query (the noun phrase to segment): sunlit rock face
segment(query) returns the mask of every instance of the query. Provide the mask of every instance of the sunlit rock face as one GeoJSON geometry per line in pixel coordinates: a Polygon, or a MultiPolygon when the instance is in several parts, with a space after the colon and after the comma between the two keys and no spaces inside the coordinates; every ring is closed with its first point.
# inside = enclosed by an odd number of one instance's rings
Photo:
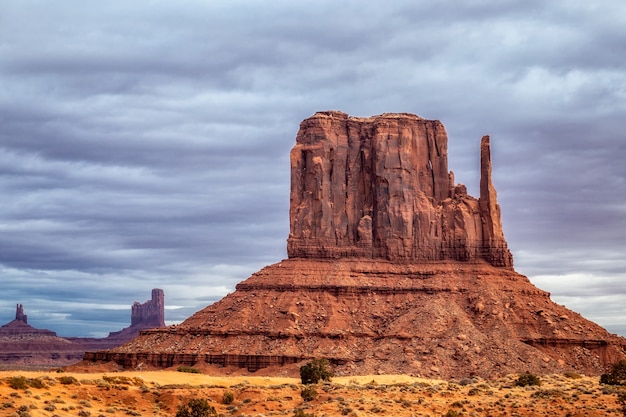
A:
{"type": "Polygon", "coordinates": [[[438,120],[427,120],[408,114],[385,114],[368,118],[356,118],[340,112],[320,112],[302,122],[291,155],[290,235],[288,241],[288,257],[315,259],[357,257],[389,260],[404,263],[447,260],[468,261],[484,260],[495,266],[512,268],[512,258],[502,232],[500,212],[491,178],[491,163],[488,136],[484,137],[481,144],[481,194],[479,200],[466,194],[463,184],[454,185],[454,174],[448,171],[447,147],[448,140],[445,128],[438,120]]]}

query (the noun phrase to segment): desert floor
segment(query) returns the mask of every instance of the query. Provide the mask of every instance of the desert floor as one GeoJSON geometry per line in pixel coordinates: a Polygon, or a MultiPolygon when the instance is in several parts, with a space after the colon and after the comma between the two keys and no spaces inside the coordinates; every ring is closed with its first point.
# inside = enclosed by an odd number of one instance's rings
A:
{"type": "Polygon", "coordinates": [[[541,376],[542,386],[514,387],[515,375],[495,380],[473,380],[445,381],[416,378],[403,375],[384,375],[333,378],[332,382],[313,385],[318,394],[313,401],[303,401],[301,394],[302,386],[299,379],[280,377],[250,376],[222,376],[172,371],[75,373],[52,371],[0,371],[0,416],[38,417],[69,416],[87,417],[114,416],[175,416],[178,406],[194,398],[205,398],[222,416],[293,416],[298,408],[317,417],[330,416],[540,416],[625,416],[616,395],[626,388],[600,385],[598,377],[584,377],[560,375],[541,376]],[[223,404],[225,392],[233,393],[234,400],[229,404],[223,404]],[[27,382],[27,387],[16,388],[10,386],[20,382],[27,382]]]}

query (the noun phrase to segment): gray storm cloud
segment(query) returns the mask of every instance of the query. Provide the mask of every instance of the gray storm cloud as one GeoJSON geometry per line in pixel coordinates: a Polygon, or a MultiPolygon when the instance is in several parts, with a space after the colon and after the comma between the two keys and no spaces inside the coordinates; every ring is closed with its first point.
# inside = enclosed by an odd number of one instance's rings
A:
{"type": "Polygon", "coordinates": [[[224,295],[256,269],[284,258],[288,231],[289,155],[300,121],[320,110],[336,109],[358,116],[404,111],[443,121],[449,134],[450,167],[474,196],[478,188],[478,142],[484,133],[492,136],[494,179],[503,213],[504,231],[516,260],[516,269],[568,307],[620,334],[626,334],[625,238],[626,215],[626,139],[623,128],[626,112],[626,56],[626,6],[614,1],[574,2],[480,1],[443,5],[431,2],[271,2],[262,4],[248,1],[178,2],[111,1],[101,4],[7,0],[0,15],[0,207],[0,315],[10,322],[17,302],[24,304],[32,324],[66,335],[103,335],[129,324],[120,308],[148,298],[151,287],[165,289],[168,322],[178,321],[224,295]]]}

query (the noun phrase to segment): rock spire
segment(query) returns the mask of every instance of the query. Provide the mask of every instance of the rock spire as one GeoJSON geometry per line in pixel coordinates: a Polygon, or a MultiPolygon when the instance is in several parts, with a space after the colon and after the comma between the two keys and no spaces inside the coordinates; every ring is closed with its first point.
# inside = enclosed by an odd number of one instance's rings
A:
{"type": "Polygon", "coordinates": [[[28,324],[27,317],[27,316],[28,315],[24,314],[23,305],[21,304],[17,304],[16,309],[16,313],[15,320],[20,321],[26,324],[28,324]]]}

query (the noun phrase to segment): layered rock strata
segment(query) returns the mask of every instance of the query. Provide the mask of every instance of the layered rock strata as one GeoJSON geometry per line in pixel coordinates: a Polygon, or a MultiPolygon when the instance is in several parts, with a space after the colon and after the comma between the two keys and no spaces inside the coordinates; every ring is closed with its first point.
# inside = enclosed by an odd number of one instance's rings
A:
{"type": "Polygon", "coordinates": [[[608,364],[626,356],[626,339],[611,334],[579,315],[550,301],[549,294],[533,286],[526,277],[513,271],[512,259],[502,232],[500,210],[492,180],[489,136],[483,137],[480,145],[481,175],[479,200],[469,196],[447,168],[447,138],[443,124],[406,114],[387,114],[370,118],[354,118],[339,112],[322,112],[302,122],[291,157],[291,189],[289,259],[267,267],[236,286],[236,291],[193,315],[178,326],[146,331],[128,344],[112,350],[85,354],[85,361],[111,361],[127,368],[209,364],[243,367],[252,372],[265,367],[291,364],[318,357],[330,358],[338,374],[407,373],[446,378],[476,375],[488,377],[514,372],[559,372],[571,370],[592,374],[603,372],[608,364]]]}
{"type": "Polygon", "coordinates": [[[20,367],[55,364],[64,365],[79,361],[84,351],[68,340],[58,336],[51,330],[35,328],[29,324],[22,304],[17,304],[15,319],[0,327],[0,367],[20,367]]]}
{"type": "Polygon", "coordinates": [[[86,353],[88,361],[113,361],[127,368],[209,364],[244,367],[251,371],[274,365],[285,365],[316,357],[330,358],[338,374],[408,373],[434,377],[493,376],[514,372],[548,373],[569,370],[592,374],[621,357],[624,351],[624,339],[609,334],[599,326],[550,300],[548,293],[533,286],[526,277],[506,268],[495,268],[486,263],[445,262],[414,264],[398,264],[383,260],[345,259],[341,261],[292,258],[264,268],[237,286],[236,291],[195,314],[179,325],[157,330],[145,331],[127,345],[105,352],[86,353]]]}

